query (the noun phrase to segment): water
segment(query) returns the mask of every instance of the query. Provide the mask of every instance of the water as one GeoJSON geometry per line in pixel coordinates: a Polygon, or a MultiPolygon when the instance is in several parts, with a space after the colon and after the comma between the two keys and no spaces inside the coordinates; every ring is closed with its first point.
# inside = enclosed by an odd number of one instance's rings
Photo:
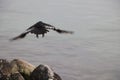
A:
{"type": "Polygon", "coordinates": [[[0,0],[0,58],[5,58],[9,60],[16,58],[24,59],[37,66],[37,65],[42,64],[47,64],[53,68],[55,72],[56,72],[61,76],[63,80],[120,80],[120,24],[120,4],[119,6],[120,2],[119,0],[42,0],[0,0]],[[10,42],[9,39],[19,34],[25,30],[27,28],[35,23],[41,20],[51,24],[59,28],[76,31],[74,35],[61,35],[51,31],[47,34],[45,38],[42,38],[36,39],[34,35],[30,34],[24,39],[13,42],[10,42]]]}

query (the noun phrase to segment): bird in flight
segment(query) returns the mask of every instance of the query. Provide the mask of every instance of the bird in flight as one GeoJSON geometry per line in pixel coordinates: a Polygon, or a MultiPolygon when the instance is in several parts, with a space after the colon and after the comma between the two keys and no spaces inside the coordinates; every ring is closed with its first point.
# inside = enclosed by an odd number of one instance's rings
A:
{"type": "Polygon", "coordinates": [[[38,22],[27,29],[25,30],[26,31],[17,36],[9,40],[12,40],[10,41],[21,39],[25,37],[28,33],[35,34],[38,39],[40,34],[41,35],[42,35],[43,38],[48,31],[49,33],[49,30],[52,30],[57,32],[58,33],[63,34],[61,33],[73,34],[73,31],[69,31],[55,28],[55,27],[49,24],[45,23],[41,21],[38,22]]]}

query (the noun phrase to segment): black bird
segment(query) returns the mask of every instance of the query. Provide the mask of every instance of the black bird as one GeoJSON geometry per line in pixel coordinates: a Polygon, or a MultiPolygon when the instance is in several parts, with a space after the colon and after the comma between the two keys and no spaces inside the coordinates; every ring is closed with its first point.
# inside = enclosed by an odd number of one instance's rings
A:
{"type": "Polygon", "coordinates": [[[16,37],[15,37],[9,40],[11,40],[11,41],[24,38],[28,33],[30,33],[35,34],[38,39],[39,35],[42,35],[43,38],[48,31],[49,33],[49,30],[52,30],[57,32],[61,34],[64,33],[73,34],[73,31],[70,31],[58,29],[51,25],[43,22],[41,21],[38,22],[27,29],[26,30],[26,31],[16,37]]]}

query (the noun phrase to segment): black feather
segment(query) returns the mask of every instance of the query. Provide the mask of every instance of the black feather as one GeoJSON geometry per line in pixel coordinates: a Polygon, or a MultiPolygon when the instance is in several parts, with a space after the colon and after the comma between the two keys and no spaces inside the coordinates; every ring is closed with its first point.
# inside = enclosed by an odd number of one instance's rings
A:
{"type": "Polygon", "coordinates": [[[75,32],[71,31],[63,30],[54,28],[53,30],[59,33],[64,33],[73,34],[75,32]]]}
{"type": "Polygon", "coordinates": [[[11,39],[9,40],[11,41],[24,38],[28,33],[29,32],[24,32],[26,33],[23,33],[18,36],[11,39]]]}

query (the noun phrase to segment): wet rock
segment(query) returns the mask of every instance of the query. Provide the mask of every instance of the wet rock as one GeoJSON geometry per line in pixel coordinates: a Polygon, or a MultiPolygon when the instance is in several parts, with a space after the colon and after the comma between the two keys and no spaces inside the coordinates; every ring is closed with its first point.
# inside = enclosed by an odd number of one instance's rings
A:
{"type": "Polygon", "coordinates": [[[4,59],[0,59],[0,80],[9,80],[9,78],[11,74],[11,67],[10,63],[6,60],[4,59]]]}
{"type": "Polygon", "coordinates": [[[22,75],[18,72],[17,73],[11,74],[10,79],[8,80],[25,80],[22,75]]]}
{"type": "Polygon", "coordinates": [[[34,69],[35,70],[31,73],[30,78],[30,80],[61,80],[60,76],[58,74],[54,73],[52,69],[47,65],[44,65],[42,64],[40,65],[34,69]]]}
{"type": "Polygon", "coordinates": [[[12,72],[16,72],[17,71],[23,76],[25,80],[30,80],[30,75],[35,68],[36,67],[26,61],[19,59],[15,59],[13,60],[12,60],[10,64],[11,64],[12,68],[12,72]]]}
{"type": "Polygon", "coordinates": [[[35,68],[36,67],[26,61],[19,59],[15,59],[10,62],[8,62],[8,61],[4,59],[0,59],[0,80],[62,80],[60,76],[56,73],[47,65],[42,64],[35,68]]]}
{"type": "Polygon", "coordinates": [[[63,80],[61,78],[58,74],[54,72],[54,79],[52,80],[63,80]]]}
{"type": "Polygon", "coordinates": [[[4,59],[0,59],[0,80],[25,80],[23,79],[28,80],[30,80],[30,75],[35,68],[36,67],[31,64],[23,60],[17,59],[15,59],[10,62],[8,62],[8,61],[4,59]]]}

